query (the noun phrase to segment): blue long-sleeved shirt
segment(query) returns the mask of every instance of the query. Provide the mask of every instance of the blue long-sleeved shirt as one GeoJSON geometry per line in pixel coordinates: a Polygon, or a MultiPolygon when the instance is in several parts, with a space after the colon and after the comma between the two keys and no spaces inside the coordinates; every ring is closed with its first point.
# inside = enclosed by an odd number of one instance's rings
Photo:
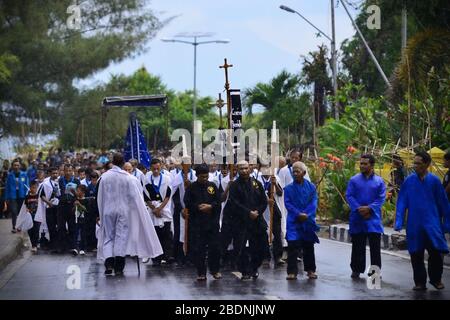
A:
{"type": "Polygon", "coordinates": [[[320,243],[316,233],[319,229],[315,220],[318,199],[317,196],[316,188],[312,182],[305,180],[301,184],[295,181],[284,188],[284,200],[287,211],[286,240],[291,241],[299,240],[320,243]],[[308,215],[307,221],[299,222],[298,217],[302,212],[308,215]]]}
{"type": "Polygon", "coordinates": [[[8,173],[5,191],[5,200],[9,200],[24,199],[29,189],[29,180],[26,172],[20,170],[17,178],[16,174],[13,170],[8,173]]]}
{"type": "Polygon", "coordinates": [[[429,238],[434,248],[442,252],[448,253],[449,251],[444,232],[450,232],[450,206],[444,189],[438,177],[430,173],[426,175],[423,182],[415,172],[406,179],[401,188],[397,202],[396,219],[395,230],[401,230],[405,221],[406,208],[408,211],[407,225],[406,229],[407,235],[408,252],[413,253],[424,249],[426,236],[429,238]]]}
{"type": "Polygon", "coordinates": [[[349,221],[350,226],[349,231],[350,234],[368,233],[383,233],[384,231],[382,223],[382,214],[381,210],[385,200],[386,192],[386,187],[384,182],[381,177],[373,174],[367,178],[364,174],[360,173],[351,178],[348,184],[346,192],[346,198],[351,210],[349,221]],[[361,206],[368,206],[371,210],[371,214],[370,218],[366,220],[359,214],[358,209],[361,206]]]}

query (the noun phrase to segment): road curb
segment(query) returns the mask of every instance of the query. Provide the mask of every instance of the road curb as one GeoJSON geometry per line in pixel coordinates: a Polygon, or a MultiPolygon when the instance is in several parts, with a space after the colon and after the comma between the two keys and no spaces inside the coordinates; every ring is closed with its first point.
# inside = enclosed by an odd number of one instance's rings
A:
{"type": "MultiPolygon", "coordinates": [[[[343,242],[351,243],[351,236],[349,232],[349,224],[338,224],[329,226],[329,235],[330,239],[338,241],[343,242]]],[[[401,234],[395,233],[385,230],[385,233],[381,237],[381,248],[387,250],[404,250],[404,248],[398,247],[397,243],[399,243],[398,237],[405,239],[406,235],[403,233],[401,234]]]]}
{"type": "MultiPolygon", "coordinates": [[[[405,251],[407,249],[404,247],[399,247],[398,245],[402,240],[406,241],[406,235],[404,229],[401,234],[391,232],[385,229],[385,234],[382,234],[381,241],[381,249],[391,252],[401,251],[405,251]]],[[[349,224],[337,224],[328,226],[329,239],[331,240],[348,243],[351,243],[351,236],[349,233],[349,224]]],[[[450,266],[450,254],[446,254],[448,255],[444,255],[444,266],[450,266]]],[[[448,242],[450,248],[450,235],[446,233],[446,238],[448,242]]],[[[321,227],[321,234],[323,237],[323,229],[326,227],[321,227]]],[[[425,258],[427,259],[428,255],[425,252],[425,258]]]]}
{"type": "Polygon", "coordinates": [[[7,265],[16,259],[16,257],[20,254],[22,249],[24,245],[24,239],[23,235],[18,235],[14,239],[7,244],[0,252],[0,271],[4,270],[7,265]]]}

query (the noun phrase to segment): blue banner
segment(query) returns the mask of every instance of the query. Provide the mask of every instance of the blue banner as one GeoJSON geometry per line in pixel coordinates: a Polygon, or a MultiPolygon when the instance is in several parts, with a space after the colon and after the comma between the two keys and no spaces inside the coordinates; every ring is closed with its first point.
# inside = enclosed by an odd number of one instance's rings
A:
{"type": "Polygon", "coordinates": [[[151,155],[148,151],[146,141],[141,129],[138,121],[135,114],[131,112],[129,126],[127,132],[126,140],[126,144],[124,154],[125,161],[129,161],[131,159],[137,159],[139,164],[140,163],[149,169],[151,160],[151,155]]]}

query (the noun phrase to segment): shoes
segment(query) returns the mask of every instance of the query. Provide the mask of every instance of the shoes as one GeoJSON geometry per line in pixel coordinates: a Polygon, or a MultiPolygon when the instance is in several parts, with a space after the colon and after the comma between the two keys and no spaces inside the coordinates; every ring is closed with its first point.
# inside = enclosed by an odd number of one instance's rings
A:
{"type": "Polygon", "coordinates": [[[206,275],[202,275],[197,277],[197,281],[206,281],[207,279],[206,275]]]}
{"type": "Polygon", "coordinates": [[[427,289],[428,288],[424,285],[415,285],[413,288],[414,291],[426,291],[427,289]]]}
{"type": "Polygon", "coordinates": [[[32,247],[31,252],[36,253],[37,251],[37,247],[32,247]]]}
{"type": "Polygon", "coordinates": [[[286,262],[282,259],[281,258],[277,260],[276,263],[277,266],[281,266],[286,264],[286,262]]]}
{"type": "Polygon", "coordinates": [[[217,280],[222,278],[222,274],[219,272],[213,274],[213,278],[217,280]]]}
{"type": "Polygon", "coordinates": [[[115,276],[122,276],[124,274],[123,270],[115,270],[114,272],[115,276]]]}
{"type": "Polygon", "coordinates": [[[259,276],[259,273],[258,272],[254,272],[252,275],[252,277],[255,281],[259,276]]]}
{"type": "Polygon", "coordinates": [[[430,284],[436,288],[438,290],[443,290],[445,287],[443,283],[442,282],[434,283],[430,282],[430,284]]]}
{"type": "Polygon", "coordinates": [[[286,280],[297,280],[297,275],[295,274],[288,274],[288,277],[287,275],[286,280]]]}
{"type": "Polygon", "coordinates": [[[311,271],[308,271],[307,273],[307,277],[310,279],[317,279],[318,277],[316,273],[311,271]]]}
{"type": "Polygon", "coordinates": [[[270,260],[265,259],[262,264],[262,266],[266,267],[270,267],[270,260]]]}
{"type": "Polygon", "coordinates": [[[143,258],[142,261],[144,264],[148,263],[150,260],[150,258],[143,258]]]}
{"type": "Polygon", "coordinates": [[[242,275],[241,280],[246,281],[246,280],[250,280],[251,278],[251,276],[249,275],[242,275]]]}
{"type": "Polygon", "coordinates": [[[352,272],[351,277],[351,278],[356,279],[360,278],[360,273],[358,272],[352,272]]]}
{"type": "Polygon", "coordinates": [[[72,249],[71,251],[73,256],[77,256],[78,254],[78,250],[76,249],[72,249]]]}
{"type": "Polygon", "coordinates": [[[17,231],[14,227],[11,231],[11,233],[16,233],[17,231]]]}
{"type": "Polygon", "coordinates": [[[84,250],[80,250],[79,253],[81,255],[85,255],[86,254],[84,250]]]}
{"type": "Polygon", "coordinates": [[[104,273],[106,277],[107,276],[112,276],[113,274],[113,269],[106,269],[104,273]]]}

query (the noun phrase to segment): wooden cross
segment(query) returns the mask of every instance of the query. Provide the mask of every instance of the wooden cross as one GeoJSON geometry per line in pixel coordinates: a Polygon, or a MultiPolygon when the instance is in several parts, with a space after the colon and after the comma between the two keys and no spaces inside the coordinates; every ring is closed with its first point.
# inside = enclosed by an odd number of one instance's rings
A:
{"type": "Polygon", "coordinates": [[[228,90],[229,90],[229,86],[228,73],[228,68],[233,67],[233,65],[227,63],[227,59],[225,57],[224,61],[224,65],[218,67],[220,68],[224,68],[225,70],[225,89],[228,90]]]}

